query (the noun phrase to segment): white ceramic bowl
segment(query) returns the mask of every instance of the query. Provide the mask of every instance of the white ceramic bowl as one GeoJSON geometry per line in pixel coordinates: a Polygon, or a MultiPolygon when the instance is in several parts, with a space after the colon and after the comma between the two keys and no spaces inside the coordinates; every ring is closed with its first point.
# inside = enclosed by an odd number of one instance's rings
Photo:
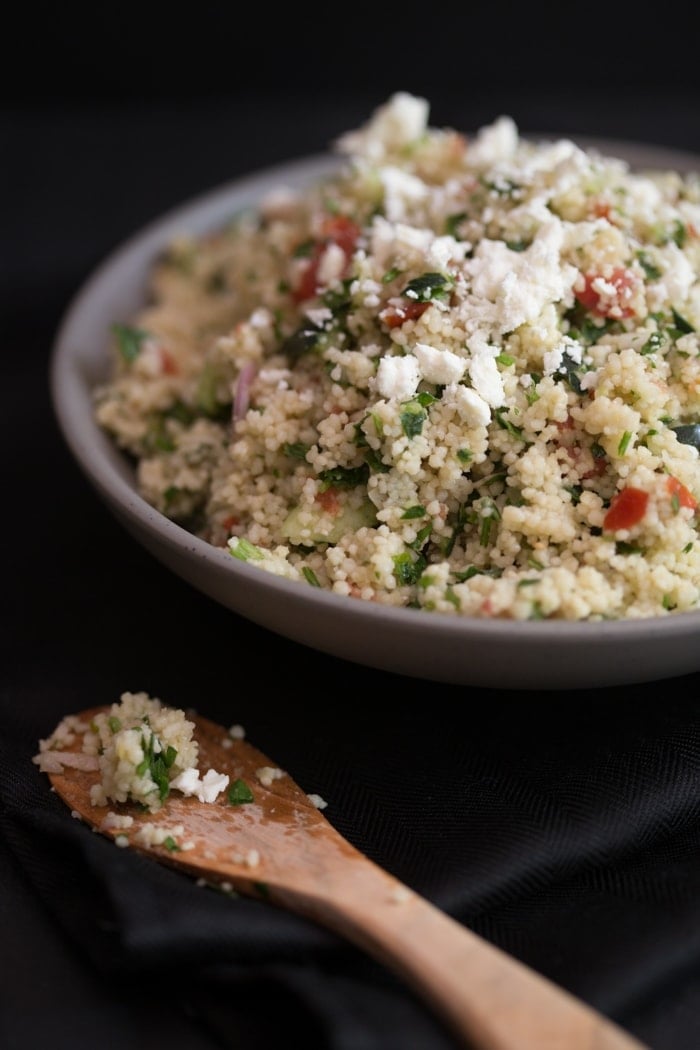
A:
{"type": "MultiPolygon", "coordinates": [[[[238,614],[307,646],[365,665],[425,679],[494,688],[571,689],[654,680],[700,670],[700,611],[648,619],[585,623],[558,621],[512,621],[463,618],[409,609],[395,609],[340,596],[274,576],[249,565],[191,535],[148,505],[136,492],[133,469],[94,421],[92,390],[108,376],[107,340],[110,323],[133,314],[143,305],[147,276],[153,261],[173,236],[186,232],[194,235],[213,230],[281,184],[299,187],[331,170],[338,161],[322,154],[261,172],[204,195],[154,222],[112,254],[78,292],[61,325],[52,356],[51,383],[54,406],[63,436],[82,470],[119,521],[153,555],[190,584],[238,614]]],[[[577,138],[577,142],[629,160],[633,166],[700,170],[700,159],[692,154],[628,143],[577,138]]]]}

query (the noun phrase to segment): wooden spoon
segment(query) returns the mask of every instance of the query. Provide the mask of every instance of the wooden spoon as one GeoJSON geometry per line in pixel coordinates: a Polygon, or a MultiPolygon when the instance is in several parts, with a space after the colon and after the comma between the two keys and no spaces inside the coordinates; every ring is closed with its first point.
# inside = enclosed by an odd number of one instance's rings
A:
{"type": "MultiPolygon", "coordinates": [[[[226,729],[188,711],[199,744],[199,769],[229,773],[231,783],[242,779],[252,792],[255,801],[232,806],[225,792],[212,804],[173,792],[155,815],[132,803],[95,806],[90,803],[90,787],[99,781],[99,772],[67,767],[49,775],[54,789],[73,812],[112,839],[122,834],[132,839],[139,827],[149,822],[161,829],[184,826],[177,843],[195,843],[190,850],[130,845],[158,861],[215,884],[228,883],[233,889],[298,913],[348,939],[393,970],[442,1017],[460,1041],[476,1050],[644,1050],[642,1044],[579,1000],[458,923],[369,860],[340,835],[287,774],[262,786],[258,771],[276,764],[246,741],[231,738],[226,729]],[[134,818],[128,830],[101,828],[108,811],[134,818]]],[[[105,708],[94,708],[78,715],[86,723],[105,708]]],[[[81,751],[80,739],[60,754],[81,751]]]]}

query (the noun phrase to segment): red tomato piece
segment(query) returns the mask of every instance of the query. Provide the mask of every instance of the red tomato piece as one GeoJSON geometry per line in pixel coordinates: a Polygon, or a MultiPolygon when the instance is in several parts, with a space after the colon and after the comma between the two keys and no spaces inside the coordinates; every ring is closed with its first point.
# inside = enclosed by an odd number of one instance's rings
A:
{"type": "Polygon", "coordinates": [[[324,511],[332,516],[337,516],[341,509],[341,504],[336,489],[331,487],[317,494],[315,500],[322,508],[324,511]]]}
{"type": "Polygon", "coordinates": [[[388,328],[393,328],[401,326],[408,320],[413,320],[419,318],[431,304],[428,302],[422,302],[411,300],[406,300],[400,304],[388,306],[381,311],[380,318],[388,328]]]}
{"type": "Polygon", "coordinates": [[[584,288],[580,291],[576,291],[576,298],[586,309],[600,317],[617,318],[626,318],[634,315],[634,308],[630,305],[637,281],[635,274],[626,268],[618,267],[613,270],[609,277],[596,273],[589,273],[584,276],[584,288]],[[598,290],[594,287],[595,282],[601,279],[615,290],[610,295],[598,290]]]}
{"type": "Polygon", "coordinates": [[[614,531],[631,528],[642,520],[646,511],[649,499],[649,494],[643,490],[633,487],[628,487],[623,489],[615,495],[605,516],[603,526],[605,531],[614,531]]]}
{"type": "Polygon", "coordinates": [[[169,350],[162,346],[158,348],[161,361],[161,368],[163,373],[169,375],[174,375],[178,374],[179,370],[177,363],[169,350]]]}
{"type": "Polygon", "coordinates": [[[695,510],[699,507],[697,502],[690,491],[679,480],[673,476],[669,476],[666,483],[667,490],[672,499],[676,498],[679,506],[695,510]]]}
{"type": "Polygon", "coordinates": [[[322,238],[314,244],[311,256],[303,269],[297,286],[293,293],[293,297],[296,302],[302,302],[313,297],[316,293],[318,285],[318,271],[322,257],[328,245],[335,244],[344,252],[346,268],[355,249],[361,231],[358,225],[352,220],[346,216],[327,216],[322,223],[322,238]]]}

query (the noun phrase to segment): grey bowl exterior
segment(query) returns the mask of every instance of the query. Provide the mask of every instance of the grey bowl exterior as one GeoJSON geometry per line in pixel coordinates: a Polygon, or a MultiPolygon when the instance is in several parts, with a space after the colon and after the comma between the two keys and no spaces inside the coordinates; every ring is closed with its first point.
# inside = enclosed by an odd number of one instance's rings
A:
{"type": "MultiPolygon", "coordinates": [[[[199,540],[149,506],[136,492],[133,469],[95,422],[93,390],[108,374],[107,340],[110,323],[129,318],[143,303],[148,273],[155,258],[174,235],[212,231],[280,185],[301,187],[333,170],[338,159],[321,154],[273,168],[212,191],[155,221],[112,254],[85,284],[67,310],[56,339],[51,358],[51,394],[61,433],[79,466],[113,514],[134,539],[183,580],[227,608],[273,632],[339,658],[397,674],[467,686],[524,690],[569,690],[657,680],[700,670],[700,611],[649,619],[586,623],[555,621],[528,622],[463,618],[407,609],[396,609],[342,597],[302,584],[281,579],[229,557],[228,553],[199,540]]],[[[700,171],[700,157],[639,144],[578,138],[579,143],[627,159],[635,167],[663,167],[700,171]]]]}

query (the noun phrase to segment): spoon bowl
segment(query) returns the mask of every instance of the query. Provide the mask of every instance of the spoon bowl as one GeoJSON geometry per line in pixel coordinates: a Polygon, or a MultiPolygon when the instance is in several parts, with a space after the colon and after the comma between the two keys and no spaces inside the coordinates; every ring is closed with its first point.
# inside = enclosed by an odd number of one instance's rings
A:
{"type": "MultiPolygon", "coordinates": [[[[363,855],[333,827],[310,797],[268,757],[244,739],[233,739],[225,728],[197,714],[188,713],[199,748],[199,767],[228,774],[231,788],[211,803],[171,793],[157,812],[150,813],[134,802],[93,805],[89,792],[99,781],[99,772],[81,761],[82,736],[57,754],[64,768],[48,774],[53,787],[72,812],[101,833],[185,873],[298,913],[346,938],[394,971],[438,1014],[461,1043],[475,1050],[644,1050],[642,1044],[579,1000],[467,929],[363,855]]],[[[77,715],[86,725],[105,708],[93,708],[77,715]]]]}

